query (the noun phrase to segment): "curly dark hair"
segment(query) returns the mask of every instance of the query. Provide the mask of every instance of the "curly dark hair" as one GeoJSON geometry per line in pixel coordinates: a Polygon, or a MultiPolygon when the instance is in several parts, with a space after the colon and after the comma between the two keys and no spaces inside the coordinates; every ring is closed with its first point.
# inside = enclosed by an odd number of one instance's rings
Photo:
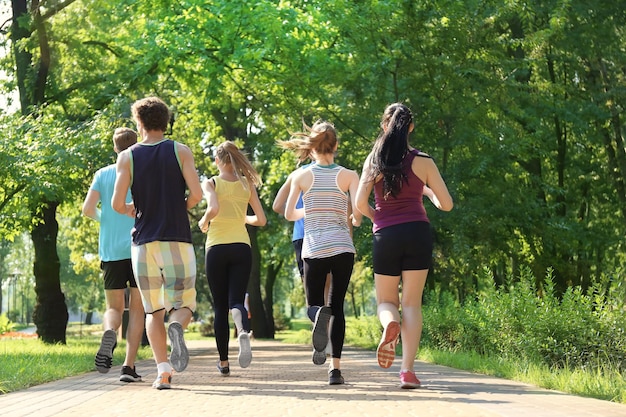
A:
{"type": "Polygon", "coordinates": [[[134,102],[131,108],[132,115],[135,120],[140,122],[147,131],[160,131],[165,132],[167,129],[171,114],[167,105],[164,101],[157,97],[147,97],[134,102]]]}

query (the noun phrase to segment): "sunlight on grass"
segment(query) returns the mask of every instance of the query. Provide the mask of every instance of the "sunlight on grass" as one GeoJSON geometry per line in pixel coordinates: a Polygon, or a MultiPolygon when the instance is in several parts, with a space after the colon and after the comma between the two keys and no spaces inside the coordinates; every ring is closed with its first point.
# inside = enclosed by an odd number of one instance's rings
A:
{"type": "Polygon", "coordinates": [[[626,382],[620,373],[608,370],[552,369],[546,366],[513,360],[506,360],[499,358],[484,357],[476,353],[452,352],[437,351],[423,347],[419,354],[419,360],[492,376],[523,382],[544,388],[586,397],[590,397],[622,403],[626,403],[626,382]]]}
{"type": "MultiPolygon", "coordinates": [[[[0,357],[2,357],[2,364],[0,368],[0,392],[5,393],[87,372],[94,371],[94,357],[99,347],[101,334],[85,334],[81,337],[68,336],[66,345],[46,345],[38,339],[0,339],[0,357]]],[[[119,364],[123,363],[125,354],[125,341],[118,341],[118,345],[114,353],[114,363],[119,364]]],[[[149,347],[142,347],[138,353],[138,360],[146,359],[152,357],[152,353],[149,347]]]]}

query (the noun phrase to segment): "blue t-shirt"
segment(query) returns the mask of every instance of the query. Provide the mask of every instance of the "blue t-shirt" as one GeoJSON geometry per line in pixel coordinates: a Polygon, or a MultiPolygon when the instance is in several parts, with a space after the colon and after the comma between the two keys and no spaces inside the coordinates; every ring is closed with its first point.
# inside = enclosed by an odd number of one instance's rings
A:
{"type": "MultiPolygon", "coordinates": [[[[116,166],[113,164],[98,170],[95,175],[90,188],[100,194],[101,209],[99,241],[99,256],[102,261],[106,262],[130,259],[131,255],[131,230],[134,224],[134,219],[128,216],[117,213],[111,206],[111,201],[113,193],[116,176],[116,166]]],[[[125,201],[129,204],[132,200],[130,189],[125,201]]]]}
{"type": "MultiPolygon", "coordinates": [[[[294,223],[292,241],[294,241],[299,240],[304,238],[304,218],[295,221],[294,223]]],[[[296,208],[302,208],[303,204],[302,193],[300,193],[296,206],[296,208]]]]}

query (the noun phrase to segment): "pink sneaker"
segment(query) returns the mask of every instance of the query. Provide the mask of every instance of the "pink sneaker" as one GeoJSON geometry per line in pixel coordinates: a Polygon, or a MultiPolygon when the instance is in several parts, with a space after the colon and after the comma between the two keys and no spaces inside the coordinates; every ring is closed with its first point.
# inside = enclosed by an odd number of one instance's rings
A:
{"type": "Polygon", "coordinates": [[[421,381],[417,378],[415,373],[407,370],[408,371],[400,371],[400,387],[404,389],[413,389],[421,387],[421,381]]]}
{"type": "Polygon", "coordinates": [[[377,358],[379,366],[385,369],[391,367],[395,358],[395,348],[398,342],[398,339],[401,332],[401,327],[399,323],[395,321],[391,321],[384,330],[382,337],[377,349],[377,358]]]}

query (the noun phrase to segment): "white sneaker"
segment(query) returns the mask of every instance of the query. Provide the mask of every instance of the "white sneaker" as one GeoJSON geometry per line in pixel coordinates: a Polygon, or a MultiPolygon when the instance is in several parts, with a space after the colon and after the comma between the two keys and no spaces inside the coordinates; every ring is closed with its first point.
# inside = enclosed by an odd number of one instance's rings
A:
{"type": "Polygon", "coordinates": [[[245,368],[249,366],[251,362],[252,358],[251,346],[250,342],[250,338],[248,333],[244,331],[241,331],[238,336],[239,350],[238,360],[240,367],[245,368]]]}

